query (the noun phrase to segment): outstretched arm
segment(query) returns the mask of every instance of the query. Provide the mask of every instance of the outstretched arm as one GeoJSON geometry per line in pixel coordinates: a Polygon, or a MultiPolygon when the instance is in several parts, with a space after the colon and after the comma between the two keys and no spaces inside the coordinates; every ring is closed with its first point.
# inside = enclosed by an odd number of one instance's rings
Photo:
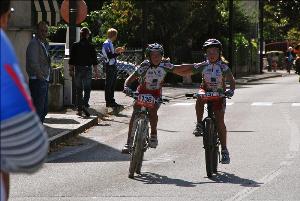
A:
{"type": "Polygon", "coordinates": [[[177,74],[181,76],[193,75],[191,74],[193,74],[193,69],[194,65],[192,64],[183,64],[179,65],[174,65],[174,68],[173,73],[177,74]]]}
{"type": "Polygon", "coordinates": [[[236,84],[235,79],[232,73],[231,72],[226,75],[226,80],[229,81],[230,87],[230,89],[234,91],[235,90],[235,86],[236,84]]]}
{"type": "Polygon", "coordinates": [[[133,72],[125,81],[124,84],[124,88],[129,86],[132,82],[138,78],[133,72]]]}

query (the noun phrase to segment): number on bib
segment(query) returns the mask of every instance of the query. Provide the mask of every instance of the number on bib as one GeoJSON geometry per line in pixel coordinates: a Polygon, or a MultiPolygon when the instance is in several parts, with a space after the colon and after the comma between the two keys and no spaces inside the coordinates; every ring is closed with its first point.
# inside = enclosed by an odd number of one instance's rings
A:
{"type": "Polygon", "coordinates": [[[140,94],[139,96],[138,94],[137,104],[141,106],[143,106],[149,108],[153,108],[155,104],[155,98],[150,94],[140,94]]]}

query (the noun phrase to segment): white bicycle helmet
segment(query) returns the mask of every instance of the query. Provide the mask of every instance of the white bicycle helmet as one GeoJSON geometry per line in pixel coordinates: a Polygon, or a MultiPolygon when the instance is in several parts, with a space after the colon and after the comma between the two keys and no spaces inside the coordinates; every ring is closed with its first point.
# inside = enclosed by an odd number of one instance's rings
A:
{"type": "Polygon", "coordinates": [[[154,44],[149,44],[147,47],[145,53],[146,51],[146,56],[149,57],[151,52],[161,52],[159,53],[163,56],[164,55],[164,51],[163,46],[157,43],[152,43],[154,44]]]}
{"type": "Polygon", "coordinates": [[[206,41],[205,42],[202,47],[203,47],[203,50],[206,50],[210,47],[214,47],[219,48],[220,51],[222,51],[222,44],[219,40],[215,39],[209,39],[206,41]]]}

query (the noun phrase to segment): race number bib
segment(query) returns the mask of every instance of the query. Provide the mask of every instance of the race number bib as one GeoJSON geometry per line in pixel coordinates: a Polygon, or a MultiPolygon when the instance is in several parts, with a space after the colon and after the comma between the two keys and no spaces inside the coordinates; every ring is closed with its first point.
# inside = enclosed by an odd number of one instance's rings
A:
{"type": "Polygon", "coordinates": [[[150,94],[139,94],[138,96],[137,103],[138,105],[150,108],[153,108],[155,104],[155,98],[150,94]]]}
{"type": "Polygon", "coordinates": [[[203,98],[205,100],[209,100],[220,99],[218,98],[222,95],[218,92],[206,92],[206,91],[202,89],[201,88],[198,92],[197,96],[203,98]]]}
{"type": "Polygon", "coordinates": [[[220,96],[220,93],[218,92],[207,92],[206,91],[205,96],[210,97],[220,96]]]}

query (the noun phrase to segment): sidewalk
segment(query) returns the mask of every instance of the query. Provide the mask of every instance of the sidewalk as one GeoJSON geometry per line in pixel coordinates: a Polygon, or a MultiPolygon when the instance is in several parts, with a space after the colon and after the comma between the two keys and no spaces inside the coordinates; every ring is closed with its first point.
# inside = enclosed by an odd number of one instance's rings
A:
{"type": "MultiPolygon", "coordinates": [[[[47,116],[44,124],[46,129],[48,133],[50,143],[55,143],[60,142],[67,138],[78,134],[98,124],[98,119],[103,117],[109,114],[114,112],[112,108],[106,108],[105,106],[104,91],[92,91],[91,94],[89,111],[93,114],[88,118],[84,118],[76,115],[76,109],[67,109],[61,112],[57,113],[50,112],[47,116]]],[[[185,85],[179,84],[175,86],[167,85],[163,88],[163,93],[167,98],[174,99],[178,98],[183,97],[185,93],[194,93],[199,84],[185,85]]],[[[241,77],[236,80],[237,84],[246,84],[250,82],[268,78],[279,77],[287,75],[286,71],[278,71],[276,72],[265,72],[262,74],[252,75],[241,77]]],[[[132,105],[132,100],[130,97],[126,97],[122,92],[116,90],[115,95],[116,102],[125,106],[128,107],[132,105]]]]}
{"type": "MultiPolygon", "coordinates": [[[[271,78],[276,77],[281,77],[289,74],[285,71],[287,70],[278,70],[275,72],[268,72],[267,70],[263,70],[263,74],[261,74],[249,75],[237,78],[236,81],[237,84],[245,84],[249,82],[257,81],[263,79],[271,78]]],[[[293,73],[295,72],[291,72],[291,74],[293,73]]]]}

